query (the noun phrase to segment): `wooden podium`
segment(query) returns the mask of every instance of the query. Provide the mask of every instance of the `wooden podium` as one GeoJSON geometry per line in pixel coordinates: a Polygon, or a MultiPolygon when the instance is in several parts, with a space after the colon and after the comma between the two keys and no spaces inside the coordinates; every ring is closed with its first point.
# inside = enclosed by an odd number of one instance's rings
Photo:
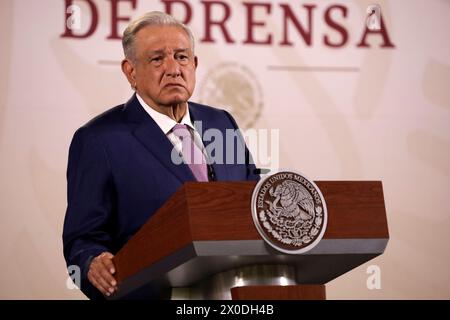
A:
{"type": "Polygon", "coordinates": [[[142,297],[144,292],[146,297],[156,299],[180,298],[209,299],[325,299],[325,283],[383,253],[389,239],[386,215],[381,181],[315,181],[325,199],[328,210],[328,224],[323,239],[311,250],[303,254],[293,255],[277,251],[264,242],[253,223],[251,212],[251,198],[256,182],[229,182],[187,183],[170,198],[146,223],[115,256],[116,274],[119,284],[119,290],[111,299],[142,297]]]}

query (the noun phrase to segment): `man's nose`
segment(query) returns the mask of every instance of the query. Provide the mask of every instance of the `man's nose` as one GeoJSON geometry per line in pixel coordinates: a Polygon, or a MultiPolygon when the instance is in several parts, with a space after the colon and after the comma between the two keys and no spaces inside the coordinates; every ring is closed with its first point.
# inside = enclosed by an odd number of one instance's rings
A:
{"type": "Polygon", "coordinates": [[[174,58],[170,58],[166,60],[166,75],[170,77],[176,77],[180,76],[181,73],[179,63],[174,58]]]}

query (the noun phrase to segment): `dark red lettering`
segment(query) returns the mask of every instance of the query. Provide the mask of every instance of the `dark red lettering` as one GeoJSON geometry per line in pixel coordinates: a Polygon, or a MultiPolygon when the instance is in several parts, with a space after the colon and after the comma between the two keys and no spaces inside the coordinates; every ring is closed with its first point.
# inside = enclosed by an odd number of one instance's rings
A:
{"type": "Polygon", "coordinates": [[[109,39],[121,39],[121,37],[118,33],[118,25],[119,21],[126,22],[130,21],[130,17],[126,17],[120,16],[118,14],[118,3],[122,1],[131,2],[131,5],[132,9],[136,9],[136,0],[109,0],[111,3],[111,34],[106,38],[109,39]]]}
{"type": "Polygon", "coordinates": [[[280,4],[284,14],[283,25],[283,39],[280,43],[280,45],[287,45],[291,46],[294,44],[288,40],[288,20],[292,21],[297,30],[301,35],[303,39],[308,46],[311,46],[312,42],[312,11],[317,6],[313,5],[303,5],[303,7],[307,9],[308,13],[308,31],[306,31],[295,16],[288,4],[280,4]]]}
{"type": "Polygon", "coordinates": [[[379,47],[386,48],[395,48],[395,46],[391,41],[388,34],[383,21],[383,19],[381,16],[380,23],[380,30],[369,30],[366,25],[361,41],[357,44],[357,47],[363,47],[367,48],[370,47],[367,43],[366,41],[367,35],[372,34],[381,34],[383,41],[382,45],[379,47]]]}
{"type": "Polygon", "coordinates": [[[165,4],[165,13],[172,15],[172,5],[177,3],[183,5],[185,9],[186,14],[184,19],[179,20],[185,24],[188,24],[190,21],[192,17],[192,9],[190,5],[187,1],[181,0],[161,0],[163,1],[161,2],[165,4]]]}
{"type": "Polygon", "coordinates": [[[98,23],[98,13],[97,8],[95,4],[92,0],[76,0],[79,1],[84,1],[88,4],[91,14],[91,23],[88,30],[83,34],[74,34],[72,28],[71,30],[67,24],[68,19],[71,18],[69,11],[68,13],[68,8],[73,5],[73,0],[65,0],[65,30],[61,37],[64,38],[76,38],[80,39],[82,38],[86,38],[92,35],[95,31],[97,27],[98,23]]]}
{"type": "Polygon", "coordinates": [[[261,21],[254,21],[254,7],[260,7],[265,8],[265,10],[269,15],[271,11],[271,3],[249,3],[243,2],[243,4],[247,10],[247,36],[243,43],[248,44],[272,44],[272,35],[268,34],[265,40],[254,40],[254,27],[259,26],[265,26],[265,22],[261,21]]]}
{"type": "Polygon", "coordinates": [[[214,25],[218,26],[221,30],[227,43],[234,43],[234,40],[230,36],[225,26],[226,21],[230,18],[231,14],[231,10],[228,4],[224,2],[220,1],[200,1],[204,5],[205,11],[205,36],[200,40],[203,42],[214,42],[211,33],[211,27],[214,25]],[[224,16],[222,20],[216,21],[212,20],[212,6],[218,6],[222,7],[224,11],[224,16]]]}
{"type": "Polygon", "coordinates": [[[345,19],[347,16],[347,8],[343,6],[339,5],[334,5],[332,6],[331,6],[326,10],[324,15],[324,19],[328,26],[329,26],[334,29],[342,35],[341,40],[340,42],[332,43],[329,38],[328,35],[324,35],[324,42],[327,46],[336,48],[344,46],[347,42],[348,38],[348,33],[344,27],[332,20],[331,15],[331,11],[335,9],[339,9],[342,13],[342,15],[345,19]]]}

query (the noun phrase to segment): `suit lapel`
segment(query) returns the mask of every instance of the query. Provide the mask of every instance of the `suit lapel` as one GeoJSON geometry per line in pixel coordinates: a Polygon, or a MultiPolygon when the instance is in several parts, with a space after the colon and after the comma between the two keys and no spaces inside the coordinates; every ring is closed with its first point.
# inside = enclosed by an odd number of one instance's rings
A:
{"type": "Polygon", "coordinates": [[[173,146],[172,144],[153,119],[148,115],[140,104],[135,95],[125,104],[125,116],[128,122],[136,123],[137,125],[133,130],[133,134],[158,161],[179,179],[182,183],[186,181],[195,181],[195,178],[187,165],[183,163],[179,165],[174,164],[171,158],[173,146]]]}

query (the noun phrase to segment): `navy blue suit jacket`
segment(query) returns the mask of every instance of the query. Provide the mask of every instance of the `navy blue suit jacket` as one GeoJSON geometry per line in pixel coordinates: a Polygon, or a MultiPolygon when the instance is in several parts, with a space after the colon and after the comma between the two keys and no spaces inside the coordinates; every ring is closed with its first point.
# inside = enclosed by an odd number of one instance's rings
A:
{"type": "MultiPolygon", "coordinates": [[[[166,201],[174,193],[187,181],[196,181],[187,164],[176,165],[171,160],[172,144],[153,119],[148,115],[134,95],[128,102],[111,109],[95,118],[76,131],[70,147],[67,174],[67,190],[68,204],[64,224],[63,236],[64,254],[67,264],[81,267],[81,289],[89,298],[102,298],[101,293],[93,287],[87,279],[87,269],[92,258],[105,251],[115,254],[166,201]]],[[[190,102],[189,109],[193,121],[202,121],[203,132],[211,127],[220,130],[225,138],[225,129],[238,129],[235,121],[226,111],[190,102]]],[[[244,144],[246,155],[246,164],[213,164],[216,180],[223,181],[258,180],[254,165],[250,163],[251,157],[242,139],[234,142],[244,144]]],[[[206,146],[212,141],[203,141],[206,146]]],[[[227,152],[224,146],[224,157],[227,152]]]]}

